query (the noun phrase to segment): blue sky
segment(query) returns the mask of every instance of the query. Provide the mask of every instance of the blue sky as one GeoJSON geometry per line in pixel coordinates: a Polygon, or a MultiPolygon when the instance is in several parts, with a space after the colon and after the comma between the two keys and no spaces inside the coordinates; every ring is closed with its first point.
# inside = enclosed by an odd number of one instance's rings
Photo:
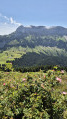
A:
{"type": "Polygon", "coordinates": [[[0,34],[7,34],[14,31],[18,26],[22,24],[22,25],[26,26],[31,25],[37,25],[52,26],[62,26],[67,27],[67,0],[0,0],[0,34]]]}

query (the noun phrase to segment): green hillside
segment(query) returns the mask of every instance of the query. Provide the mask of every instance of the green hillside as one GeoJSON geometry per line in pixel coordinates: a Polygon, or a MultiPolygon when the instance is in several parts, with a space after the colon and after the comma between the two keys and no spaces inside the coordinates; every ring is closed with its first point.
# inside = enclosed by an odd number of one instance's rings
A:
{"type": "Polygon", "coordinates": [[[43,26],[37,26],[39,27],[31,26],[31,28],[27,28],[23,26],[20,26],[14,33],[7,35],[4,36],[0,36],[0,64],[3,64],[7,62],[12,62],[15,68],[16,67],[30,66],[39,65],[46,65],[44,64],[51,65],[60,65],[67,66],[67,29],[64,28],[59,26],[49,29],[47,29],[43,26]]]}

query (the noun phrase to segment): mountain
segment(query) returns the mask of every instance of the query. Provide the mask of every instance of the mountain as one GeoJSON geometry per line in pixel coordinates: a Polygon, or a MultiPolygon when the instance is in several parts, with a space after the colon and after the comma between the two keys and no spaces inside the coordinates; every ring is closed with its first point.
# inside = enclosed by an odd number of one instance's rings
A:
{"type": "Polygon", "coordinates": [[[42,26],[31,26],[27,27],[21,26],[19,27],[18,27],[16,31],[18,33],[22,33],[33,34],[40,35],[38,34],[43,35],[61,35],[59,36],[67,35],[67,28],[66,28],[59,26],[50,27],[42,26]]]}
{"type": "Polygon", "coordinates": [[[67,64],[67,28],[66,28],[59,26],[50,27],[42,26],[31,26],[33,25],[26,27],[25,27],[21,25],[21,26],[16,29],[16,31],[11,34],[2,36],[0,36],[0,58],[1,56],[0,63],[2,63],[12,61],[13,61],[14,66],[29,66],[50,64],[56,65],[57,64],[66,66],[67,64]]]}

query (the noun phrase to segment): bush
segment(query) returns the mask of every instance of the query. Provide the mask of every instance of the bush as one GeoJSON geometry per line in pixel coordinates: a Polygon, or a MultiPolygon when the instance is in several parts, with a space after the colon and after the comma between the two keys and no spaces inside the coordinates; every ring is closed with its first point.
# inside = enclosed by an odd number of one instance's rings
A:
{"type": "Polygon", "coordinates": [[[66,119],[67,115],[67,109],[66,111],[67,105],[66,106],[67,100],[67,95],[62,94],[62,93],[59,89],[62,84],[56,80],[56,77],[58,77],[62,75],[60,72],[52,70],[50,70],[45,74],[41,71],[36,75],[33,76],[33,73],[29,74],[30,73],[26,73],[27,76],[24,78],[22,80],[21,76],[20,79],[14,78],[16,79],[10,80],[1,79],[0,91],[1,95],[0,102],[0,115],[2,119],[64,119],[62,118],[66,119]]]}

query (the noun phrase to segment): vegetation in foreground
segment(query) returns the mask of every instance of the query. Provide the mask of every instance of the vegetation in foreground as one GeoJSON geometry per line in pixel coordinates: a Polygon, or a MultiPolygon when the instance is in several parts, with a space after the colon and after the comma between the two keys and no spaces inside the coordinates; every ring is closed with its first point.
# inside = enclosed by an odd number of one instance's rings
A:
{"type": "Polygon", "coordinates": [[[67,119],[67,72],[63,70],[57,70],[57,67],[54,67],[54,70],[49,70],[45,73],[41,70],[38,72],[25,72],[27,73],[13,72],[14,71],[8,72],[0,71],[0,115],[1,119],[67,119]]]}

